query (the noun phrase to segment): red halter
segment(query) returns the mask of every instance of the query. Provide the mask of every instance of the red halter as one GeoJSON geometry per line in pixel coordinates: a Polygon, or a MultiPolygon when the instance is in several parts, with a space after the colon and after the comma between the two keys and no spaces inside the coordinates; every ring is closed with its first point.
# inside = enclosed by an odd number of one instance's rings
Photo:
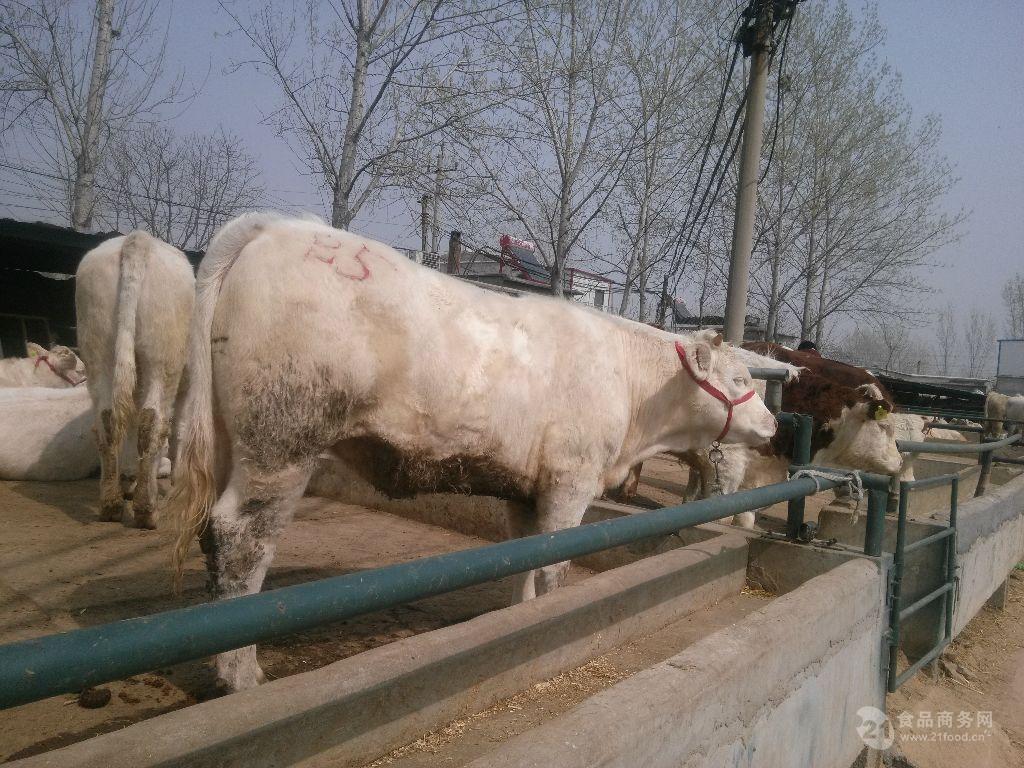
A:
{"type": "Polygon", "coordinates": [[[34,368],[37,369],[40,363],[45,363],[50,370],[57,376],[71,385],[72,387],[77,386],[85,381],[85,377],[76,382],[63,373],[57,370],[49,360],[47,355],[41,355],[36,358],[34,368]]]}
{"type": "Polygon", "coordinates": [[[684,346],[677,340],[675,347],[684,368],[700,388],[724,404],[727,409],[726,421],[720,434],[714,442],[720,442],[726,437],[732,420],[734,407],[746,402],[755,396],[756,392],[752,389],[745,394],[734,400],[730,400],[724,393],[705,379],[698,379],[688,360],[684,346]]]}

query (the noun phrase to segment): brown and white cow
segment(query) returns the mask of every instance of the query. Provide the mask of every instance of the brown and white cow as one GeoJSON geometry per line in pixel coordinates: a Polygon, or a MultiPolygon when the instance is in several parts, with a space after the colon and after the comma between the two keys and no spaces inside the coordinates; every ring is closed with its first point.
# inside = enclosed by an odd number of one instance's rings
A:
{"type": "MultiPolygon", "coordinates": [[[[415,264],[381,243],[318,223],[254,213],[232,221],[217,234],[200,267],[190,346],[190,381],[183,415],[175,493],[170,509],[182,523],[176,557],[178,572],[191,541],[199,532],[217,597],[258,592],[274,554],[278,534],[290,519],[321,451],[331,450],[391,496],[445,490],[480,493],[529,502],[512,523],[512,535],[536,534],[578,525],[589,502],[606,488],[620,485],[631,466],[659,452],[691,450],[711,444],[732,414],[726,442],[762,444],[775,433],[775,419],[753,391],[749,372],[714,332],[682,338],[554,298],[503,296],[415,264]]],[[[219,656],[218,675],[230,689],[248,688],[263,680],[253,646],[219,656]]],[[[567,562],[524,574],[516,594],[522,600],[558,586],[567,562]]]]}
{"type": "Polygon", "coordinates": [[[84,364],[74,351],[64,345],[54,345],[49,351],[34,342],[27,342],[28,358],[7,358],[0,360],[0,387],[34,387],[67,388],[77,386],[86,380],[84,364]]]}
{"type": "MultiPolygon", "coordinates": [[[[778,345],[758,342],[745,344],[745,348],[804,369],[796,380],[784,384],[782,406],[785,411],[810,415],[813,419],[811,458],[812,464],[887,474],[899,474],[909,467],[897,447],[896,440],[908,437],[897,433],[895,421],[890,416],[894,404],[879,382],[867,371],[808,352],[790,350],[778,345]]],[[[716,487],[724,494],[785,480],[787,468],[792,462],[793,429],[782,427],[767,449],[753,450],[740,447],[723,447],[723,457],[716,469],[709,459],[707,451],[691,451],[679,457],[691,469],[687,498],[706,498],[716,487]]],[[[754,512],[734,516],[734,524],[748,528],[754,525],[754,512]]]]}
{"type": "Polygon", "coordinates": [[[76,312],[80,350],[90,373],[88,384],[96,416],[95,433],[101,461],[101,519],[119,521],[142,528],[153,528],[160,457],[168,435],[172,408],[184,366],[188,332],[194,298],[194,279],[191,266],[180,251],[140,230],[108,240],[85,255],[76,273],[76,312]],[[122,494],[120,475],[122,460],[127,470],[135,469],[135,486],[132,492],[131,512],[122,494]]]}

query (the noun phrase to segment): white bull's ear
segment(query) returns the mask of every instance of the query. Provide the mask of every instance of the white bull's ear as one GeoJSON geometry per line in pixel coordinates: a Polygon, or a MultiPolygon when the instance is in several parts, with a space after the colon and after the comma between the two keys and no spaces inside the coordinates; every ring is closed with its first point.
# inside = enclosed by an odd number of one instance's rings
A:
{"type": "Polygon", "coordinates": [[[675,347],[678,355],[683,366],[695,380],[700,381],[707,379],[713,367],[714,358],[713,349],[708,343],[698,342],[691,346],[687,346],[676,340],[675,347]]]}
{"type": "Polygon", "coordinates": [[[28,357],[33,358],[46,355],[47,351],[45,348],[34,342],[27,342],[26,346],[28,354],[28,357]]]}

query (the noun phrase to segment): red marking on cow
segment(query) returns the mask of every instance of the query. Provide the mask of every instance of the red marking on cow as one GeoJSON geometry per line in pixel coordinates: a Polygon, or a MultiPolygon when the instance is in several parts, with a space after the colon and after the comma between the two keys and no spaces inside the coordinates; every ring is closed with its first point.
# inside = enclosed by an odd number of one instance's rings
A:
{"type": "Polygon", "coordinates": [[[362,281],[371,277],[371,271],[362,257],[363,252],[371,253],[364,243],[359,252],[352,257],[358,264],[360,271],[354,274],[344,270],[341,264],[336,263],[338,254],[326,254],[321,252],[325,249],[338,252],[343,245],[339,242],[332,240],[321,239],[321,235],[315,234],[312,243],[304,254],[305,257],[313,257],[322,263],[333,267],[336,274],[340,277],[356,281],[362,281]]]}
{"type": "Polygon", "coordinates": [[[357,275],[347,273],[339,266],[334,269],[339,276],[352,280],[361,281],[368,279],[371,275],[371,271],[362,258],[363,251],[369,252],[365,245],[362,249],[352,257],[358,262],[362,270],[361,274],[357,275]]]}

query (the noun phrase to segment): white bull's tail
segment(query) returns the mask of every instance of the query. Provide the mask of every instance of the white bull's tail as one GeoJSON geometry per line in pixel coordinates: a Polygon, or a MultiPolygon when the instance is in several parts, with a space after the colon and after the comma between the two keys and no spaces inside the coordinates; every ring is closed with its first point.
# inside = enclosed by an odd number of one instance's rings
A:
{"type": "Polygon", "coordinates": [[[223,281],[244,247],[279,217],[268,213],[249,213],[234,219],[218,231],[199,267],[196,284],[196,302],[190,330],[187,366],[189,384],[184,400],[178,440],[173,492],[169,501],[167,515],[176,522],[177,535],[172,558],[175,590],[179,590],[183,565],[192,541],[205,530],[216,495],[216,440],[213,409],[213,382],[211,348],[211,335],[215,311],[223,281]]]}
{"type": "Polygon", "coordinates": [[[135,409],[134,395],[137,379],[135,351],[136,320],[140,294],[154,240],[146,231],[136,230],[127,235],[122,244],[120,254],[120,273],[117,295],[113,374],[112,379],[112,401],[111,438],[114,445],[119,445],[125,434],[129,420],[135,409]]]}

